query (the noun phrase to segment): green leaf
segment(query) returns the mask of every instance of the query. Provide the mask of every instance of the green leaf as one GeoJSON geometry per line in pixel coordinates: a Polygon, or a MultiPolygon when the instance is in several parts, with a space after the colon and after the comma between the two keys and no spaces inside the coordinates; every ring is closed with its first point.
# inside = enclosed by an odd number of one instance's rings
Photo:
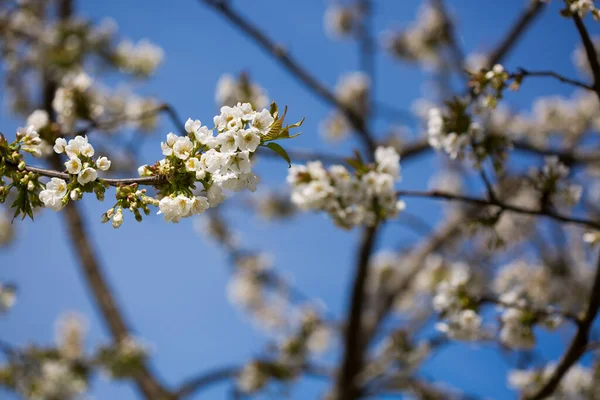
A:
{"type": "Polygon", "coordinates": [[[278,107],[276,103],[274,102],[272,102],[270,106],[270,113],[273,118],[276,119],[278,118],[278,107]]]}
{"type": "Polygon", "coordinates": [[[359,161],[353,158],[345,158],[344,161],[351,166],[356,170],[360,170],[363,166],[359,161]]]}
{"type": "Polygon", "coordinates": [[[291,167],[291,160],[289,156],[284,148],[278,144],[273,142],[271,142],[265,145],[265,146],[272,150],[285,160],[288,164],[288,167],[291,167]]]}
{"type": "Polygon", "coordinates": [[[269,132],[262,137],[262,141],[264,142],[270,140],[274,140],[278,138],[283,128],[283,122],[287,111],[287,107],[285,108],[284,115],[280,118],[276,118],[274,122],[269,130],[269,132]]]}

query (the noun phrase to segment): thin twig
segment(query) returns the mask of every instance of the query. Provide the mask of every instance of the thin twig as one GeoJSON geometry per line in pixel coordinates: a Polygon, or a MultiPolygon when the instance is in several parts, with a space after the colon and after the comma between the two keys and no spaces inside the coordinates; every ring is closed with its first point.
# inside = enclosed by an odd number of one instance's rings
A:
{"type": "Polygon", "coordinates": [[[600,100],[600,63],[598,59],[598,55],[596,51],[595,46],[587,30],[580,17],[576,13],[572,17],[575,23],[577,29],[579,33],[586,52],[587,58],[594,77],[594,83],[593,88],[600,100]]]}
{"type": "Polygon", "coordinates": [[[502,61],[510,52],[514,47],[517,42],[533,20],[540,14],[546,4],[540,1],[531,1],[529,6],[518,18],[504,38],[504,39],[489,56],[488,68],[502,61]]]}
{"type": "Polygon", "coordinates": [[[588,90],[592,91],[596,90],[592,86],[583,82],[563,76],[553,71],[546,70],[542,71],[530,71],[523,68],[517,68],[518,72],[510,75],[511,78],[524,77],[552,77],[564,83],[568,84],[588,90]]]}
{"type": "Polygon", "coordinates": [[[483,206],[494,206],[506,211],[509,211],[521,214],[546,217],[555,220],[567,223],[570,223],[600,230],[600,222],[593,221],[561,214],[550,210],[532,209],[511,205],[504,203],[498,200],[490,200],[435,190],[429,191],[401,190],[396,193],[401,197],[415,197],[437,199],[442,199],[467,203],[483,206]]]}
{"type": "MultiPolygon", "coordinates": [[[[236,366],[228,366],[204,372],[195,377],[184,382],[175,393],[178,398],[185,398],[189,396],[195,395],[202,390],[207,389],[213,385],[229,381],[236,378],[241,372],[244,367],[236,366]]],[[[328,368],[321,366],[310,364],[304,364],[301,368],[302,373],[307,376],[321,378],[328,378],[332,375],[328,368]]]]}

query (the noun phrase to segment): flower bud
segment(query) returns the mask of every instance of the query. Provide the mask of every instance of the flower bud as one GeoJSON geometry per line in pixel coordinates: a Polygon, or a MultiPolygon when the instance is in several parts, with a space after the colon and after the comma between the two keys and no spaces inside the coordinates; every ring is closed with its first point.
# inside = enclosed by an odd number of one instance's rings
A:
{"type": "Polygon", "coordinates": [[[76,201],[80,200],[82,197],[82,193],[80,189],[78,187],[70,192],[70,196],[71,200],[76,201]]]}
{"type": "Polygon", "coordinates": [[[104,191],[100,190],[95,191],[96,197],[99,201],[104,201],[105,197],[105,195],[104,191]]]}
{"type": "Polygon", "coordinates": [[[33,181],[30,180],[27,184],[27,190],[29,191],[33,191],[35,189],[35,185],[33,181]]]}
{"type": "Polygon", "coordinates": [[[123,221],[123,215],[122,210],[120,207],[119,209],[115,214],[112,219],[112,225],[114,229],[118,228],[122,225],[123,221]]]}
{"type": "Polygon", "coordinates": [[[20,161],[18,165],[18,169],[22,171],[23,170],[25,169],[26,165],[25,161],[21,160],[23,161],[20,161]]]}

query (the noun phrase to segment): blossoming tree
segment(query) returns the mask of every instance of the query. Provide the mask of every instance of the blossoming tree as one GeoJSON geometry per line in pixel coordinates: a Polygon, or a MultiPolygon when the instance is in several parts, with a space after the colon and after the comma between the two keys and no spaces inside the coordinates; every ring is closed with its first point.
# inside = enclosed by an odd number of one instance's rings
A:
{"type": "MultiPolygon", "coordinates": [[[[164,60],[164,51],[147,40],[135,42],[119,37],[113,23],[95,23],[77,16],[74,0],[0,2],[0,50],[6,99],[24,126],[13,133],[0,126],[0,243],[9,243],[20,220],[53,211],[65,218],[69,240],[112,341],[91,350],[83,346],[85,324],[77,314],[66,314],[57,323],[57,339],[53,346],[17,346],[1,341],[0,387],[27,399],[82,399],[98,372],[134,382],[141,398],[164,400],[190,398],[216,382],[231,385],[233,399],[269,394],[284,398],[288,388],[314,377],[329,382],[322,398],[343,400],[410,396],[423,399],[474,398],[457,387],[429,379],[422,366],[449,343],[466,342],[521,356],[506,378],[523,399],[600,399],[600,365],[595,357],[600,346],[593,328],[600,305],[600,265],[595,247],[600,241],[597,133],[600,129],[600,45],[587,30],[600,16],[594,0],[530,0],[489,54],[464,54],[452,8],[443,0],[423,0],[415,21],[401,30],[380,32],[373,22],[379,0],[349,0],[332,3],[324,13],[326,34],[333,40],[357,41],[362,70],[343,74],[332,90],[229,0],[199,0],[200,5],[215,12],[244,34],[332,110],[320,126],[328,147],[356,138],[353,154],[296,150],[293,140],[305,120],[286,122],[287,108],[279,107],[248,72],[220,77],[215,97],[220,109],[215,118],[181,120],[174,106],[156,99],[107,88],[100,82],[106,71],[139,81],[150,77],[164,60]],[[102,272],[102,266],[85,228],[86,219],[77,203],[85,198],[107,203],[104,213],[93,218],[116,228],[160,214],[167,224],[193,217],[201,221],[202,230],[232,258],[233,272],[227,290],[231,301],[268,332],[273,344],[243,365],[211,370],[177,385],[168,385],[151,367],[150,347],[132,333],[102,272]],[[260,157],[278,157],[278,167],[287,172],[287,190],[261,196],[250,193],[250,208],[266,218],[289,220],[294,214],[317,213],[340,229],[361,231],[344,315],[336,315],[316,299],[309,298],[285,276],[285,266],[275,270],[267,251],[242,247],[221,208],[232,192],[253,192],[262,185],[254,166],[260,157]],[[562,14],[564,24],[573,26],[581,40],[573,57],[583,79],[567,77],[552,70],[502,67],[508,54],[544,11],[562,14]],[[436,94],[415,102],[412,112],[379,102],[375,92],[377,52],[381,49],[398,61],[422,67],[431,75],[436,94]],[[123,161],[119,131],[155,132],[162,115],[177,128],[156,145],[156,161],[138,166],[131,148],[123,161]],[[429,191],[400,187],[402,161],[435,151],[445,166],[431,181],[429,191]],[[539,97],[529,111],[509,109],[505,100],[535,78],[559,81],[573,89],[572,97],[539,97]],[[400,222],[427,234],[408,249],[376,249],[388,225],[400,222]],[[558,360],[537,357],[538,336],[568,333],[570,338],[558,360]],[[392,129],[387,137],[378,132],[383,114],[410,118],[423,134],[411,140],[405,129],[392,129]],[[439,223],[411,208],[410,198],[437,200],[446,206],[439,223]]],[[[16,300],[18,282],[0,282],[0,311],[8,313],[16,300]]]]}

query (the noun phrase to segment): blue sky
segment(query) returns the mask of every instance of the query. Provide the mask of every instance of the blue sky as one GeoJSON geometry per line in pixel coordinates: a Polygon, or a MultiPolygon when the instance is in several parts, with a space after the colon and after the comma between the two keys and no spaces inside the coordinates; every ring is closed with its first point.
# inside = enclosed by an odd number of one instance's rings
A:
{"type": "MultiPolygon", "coordinates": [[[[152,216],[139,225],[129,217],[118,231],[100,223],[100,216],[107,206],[92,199],[82,201],[92,238],[101,255],[102,263],[123,311],[139,336],[154,346],[153,367],[172,385],[211,367],[241,364],[259,351],[267,340],[226,300],[225,287],[228,280],[228,257],[204,237],[195,234],[190,220],[177,225],[165,224],[160,216],[152,216]]],[[[285,144],[290,148],[311,148],[347,154],[358,142],[332,146],[319,139],[318,124],[331,110],[221,18],[195,0],[167,2],[142,0],[110,1],[79,0],[77,10],[95,21],[108,16],[116,20],[121,35],[135,40],[148,38],[165,49],[166,61],[152,80],[139,87],[139,91],[173,104],[182,117],[209,121],[217,111],[213,95],[219,75],[247,70],[280,105],[288,104],[290,121],[306,117],[302,136],[285,144]]],[[[17,239],[10,247],[0,250],[0,280],[19,283],[19,299],[11,313],[0,317],[0,338],[15,345],[52,342],[56,317],[66,311],[78,311],[90,319],[88,347],[109,340],[85,287],[58,214],[46,210],[34,221],[16,222],[17,239]]],[[[331,312],[339,316],[343,312],[352,271],[356,231],[340,232],[322,215],[302,214],[290,223],[265,223],[232,204],[225,212],[246,247],[274,252],[277,267],[305,292],[326,302],[331,312]]],[[[341,73],[358,69],[357,45],[349,41],[333,42],[323,36],[322,19],[326,1],[234,1],[233,4],[290,50],[298,60],[331,88],[341,73]]],[[[506,388],[507,361],[495,351],[484,347],[450,346],[426,366],[425,375],[475,393],[497,399],[510,399],[516,396],[506,388]]],[[[579,38],[571,21],[559,17],[557,0],[534,25],[506,62],[507,68],[550,69],[568,76],[577,76],[570,59],[579,38]]],[[[525,1],[448,0],[448,5],[457,18],[459,43],[467,52],[491,50],[524,6],[525,1]]],[[[380,54],[377,59],[377,99],[406,110],[416,98],[428,95],[423,72],[380,54]]],[[[419,0],[379,0],[375,9],[377,29],[403,27],[415,14],[419,0]]],[[[441,165],[440,158],[430,155],[403,164],[402,188],[423,189],[433,169],[441,165]]],[[[508,100],[514,107],[526,107],[535,95],[568,94],[570,89],[552,81],[531,79],[518,94],[508,94],[508,100]]],[[[96,399],[136,399],[130,384],[111,384],[101,378],[96,381],[91,392],[96,399]]],[[[283,188],[286,169],[284,162],[261,160],[258,169],[265,183],[283,188]]],[[[377,247],[412,246],[419,237],[397,226],[389,226],[377,247]]],[[[147,163],[160,157],[159,140],[173,128],[166,119],[155,137],[142,143],[141,153],[147,163]]],[[[433,223],[440,216],[441,203],[408,200],[409,210],[433,223]]],[[[544,355],[550,359],[558,357],[568,335],[542,339],[544,355]]],[[[0,112],[0,129],[9,136],[24,122],[11,116],[5,106],[0,112]]],[[[325,388],[319,384],[306,384],[293,392],[293,399],[315,398],[325,388]]],[[[225,384],[197,396],[201,399],[225,399],[225,384]]],[[[598,26],[589,18],[585,20],[592,33],[600,33],[598,26]]],[[[379,132],[387,126],[380,121],[375,126],[379,132]]],[[[0,398],[13,398],[0,391],[0,398]]]]}

